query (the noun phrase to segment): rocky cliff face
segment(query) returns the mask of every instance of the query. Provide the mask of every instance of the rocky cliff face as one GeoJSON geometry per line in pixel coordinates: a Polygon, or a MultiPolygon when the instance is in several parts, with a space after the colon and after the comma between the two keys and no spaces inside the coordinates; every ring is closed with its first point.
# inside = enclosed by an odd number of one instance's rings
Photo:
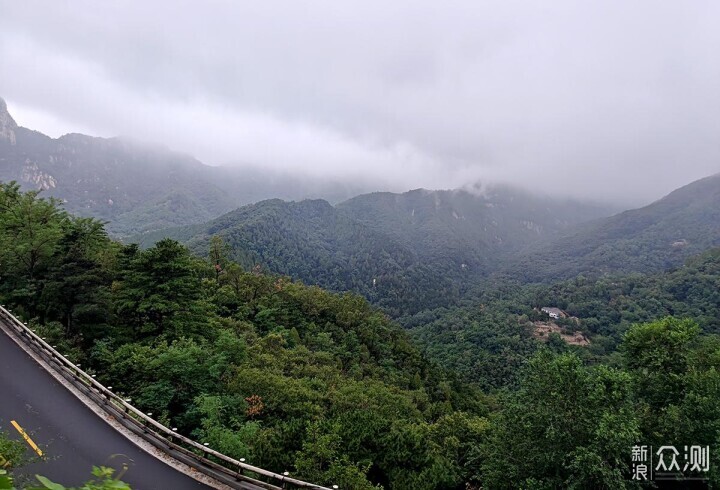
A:
{"type": "Polygon", "coordinates": [[[56,179],[51,175],[40,170],[37,163],[30,160],[26,159],[21,176],[22,181],[31,184],[35,188],[42,190],[47,190],[55,188],[57,183],[56,179]]]}
{"type": "Polygon", "coordinates": [[[16,145],[16,137],[15,130],[17,129],[17,125],[12,117],[7,110],[7,106],[4,100],[0,97],[0,141],[7,141],[12,145],[16,145]]]}

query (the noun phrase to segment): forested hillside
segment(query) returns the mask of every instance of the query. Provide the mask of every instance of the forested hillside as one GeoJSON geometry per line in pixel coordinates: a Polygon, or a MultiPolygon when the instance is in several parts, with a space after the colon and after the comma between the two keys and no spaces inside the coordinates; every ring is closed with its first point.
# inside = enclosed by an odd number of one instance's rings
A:
{"type": "Polygon", "coordinates": [[[544,244],[509,265],[507,272],[524,281],[547,281],[551,279],[566,279],[582,273],[596,275],[611,272],[657,272],[679,266],[690,256],[720,245],[720,173],[694,182],[678,189],[661,199],[643,208],[626,211],[611,217],[578,226],[550,244],[544,244]]]}
{"type": "Polygon", "coordinates": [[[395,318],[425,313],[436,308],[453,307],[494,283],[547,283],[581,276],[596,279],[612,273],[658,273],[680,266],[688,258],[720,244],[720,174],[693,183],[644,208],[624,212],[607,218],[594,219],[610,211],[606,208],[539,197],[506,187],[486,188],[484,192],[415,190],[403,194],[377,193],[358,196],[334,207],[323,201],[290,202],[271,200],[244,207],[204,224],[164,230],[138,236],[145,247],[166,236],[185,242],[197,254],[206,256],[211,236],[218,235],[224,239],[231,256],[245,267],[261,266],[265,270],[286,275],[336,291],[353,291],[363,295],[395,318]]]}
{"type": "Polygon", "coordinates": [[[400,194],[388,193],[374,193],[361,195],[339,204],[338,208],[367,226],[375,228],[411,249],[422,259],[457,268],[463,264],[472,271],[486,272],[495,268],[498,260],[534,244],[551,241],[574,225],[612,214],[613,208],[609,206],[536,195],[508,186],[482,186],[469,190],[433,191],[418,189],[400,194]]]}
{"type": "MultiPolygon", "coordinates": [[[[464,286],[458,279],[469,276],[469,272],[459,266],[451,270],[439,264],[422,260],[412,248],[336,209],[324,201],[285,202],[280,200],[271,200],[242,208],[227,214],[203,226],[188,227],[170,231],[169,236],[182,240],[198,255],[207,255],[211,237],[216,235],[222,238],[231,256],[248,269],[260,264],[264,270],[289,276],[336,291],[352,291],[360,293],[393,314],[452,303],[458,299],[464,286]]],[[[161,232],[148,236],[148,244],[167,233],[161,232]]]]}
{"type": "Polygon", "coordinates": [[[487,190],[483,195],[462,191],[433,191],[417,190],[402,194],[378,193],[359,196],[334,207],[322,200],[295,202],[271,200],[244,207],[204,224],[159,231],[138,236],[145,247],[166,236],[182,241],[198,254],[207,254],[210,238],[215,235],[222,237],[234,259],[247,267],[259,264],[265,269],[337,291],[356,291],[395,316],[452,304],[459,300],[472,284],[496,269],[512,254],[536,242],[549,240],[576,223],[608,213],[607,208],[537,197],[515,189],[498,187],[487,190]]]}
{"type": "Polygon", "coordinates": [[[618,274],[592,279],[582,276],[553,284],[524,285],[516,282],[488,282],[476,288],[457,306],[423,311],[415,315],[399,318],[399,322],[408,329],[430,358],[462,375],[466,379],[480,384],[488,389],[514,382],[519,368],[527,356],[539,348],[534,332],[534,323],[548,320],[547,315],[538,311],[543,307],[561,308],[569,317],[555,322],[567,332],[581,332],[591,343],[586,347],[569,347],[558,337],[553,337],[550,344],[560,351],[572,350],[585,359],[612,362],[619,343],[632,324],[656,320],[670,315],[695,319],[705,333],[720,334],[720,247],[689,259],[684,266],[659,274],[618,274]]]}
{"type": "Polygon", "coordinates": [[[331,293],[277,276],[246,270],[225,256],[222,241],[216,237],[210,244],[210,261],[195,257],[179,243],[166,239],[145,250],[111,241],[98,221],[69,215],[55,203],[21,191],[16,184],[2,184],[0,196],[0,298],[73,359],[162,420],[232,456],[321,483],[351,489],[639,488],[629,479],[632,445],[692,442],[711,446],[711,473],[698,474],[716,484],[720,434],[720,338],[707,332],[717,331],[717,252],[712,252],[665,276],[594,285],[583,282],[533,290],[537,303],[553,300],[574,314],[608,301],[611,309],[595,311],[597,323],[585,326],[591,333],[608,337],[604,343],[590,336],[601,351],[573,352],[555,337],[546,345],[504,326],[518,321],[532,303],[511,305],[512,298],[528,297],[527,291],[512,296],[513,284],[488,292],[477,310],[494,312],[482,330],[460,318],[426,330],[465,332],[464,354],[474,348],[487,350],[479,373],[484,392],[428,361],[405,332],[358,295],[331,293]],[[668,295],[666,306],[656,304],[650,293],[668,295]],[[697,319],[658,318],[668,312],[697,319]],[[657,320],[628,327],[628,322],[653,318],[657,320]]]}
{"type": "Polygon", "coordinates": [[[99,221],[67,215],[55,202],[37,198],[36,193],[21,193],[15,184],[0,188],[0,298],[29,320],[65,352],[162,421],[211,444],[216,449],[278,471],[290,468],[306,478],[349,488],[371,488],[370,481],[400,488],[418,488],[424,481],[453,486],[470,477],[466,465],[471,444],[485,429],[486,402],[474,388],[460,383],[425,360],[403,330],[359,296],[333,294],[277,276],[248,272],[221,256],[215,258],[224,269],[219,275],[212,263],[194,257],[179,243],[167,239],[144,251],[109,240],[99,221]]]}

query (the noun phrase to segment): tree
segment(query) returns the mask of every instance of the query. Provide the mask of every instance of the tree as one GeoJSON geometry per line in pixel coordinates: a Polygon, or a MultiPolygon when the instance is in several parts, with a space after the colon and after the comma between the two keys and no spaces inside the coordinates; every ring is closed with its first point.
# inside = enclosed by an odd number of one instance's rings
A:
{"type": "Polygon", "coordinates": [[[26,452],[26,446],[20,441],[14,440],[9,438],[6,433],[0,431],[0,469],[5,468],[10,468],[20,466],[26,463],[24,456],[26,452]]]}
{"type": "Polygon", "coordinates": [[[21,302],[26,310],[32,315],[36,313],[38,297],[41,285],[37,279],[51,264],[57,245],[63,234],[63,226],[68,218],[55,199],[46,200],[38,197],[39,191],[21,192],[17,183],[13,182],[5,184],[0,182],[0,275],[3,279],[0,292],[11,301],[21,302]]]}
{"type": "Polygon", "coordinates": [[[74,218],[67,220],[63,235],[58,242],[53,263],[47,270],[41,297],[44,320],[60,320],[66,328],[66,334],[70,336],[82,334],[89,344],[106,331],[109,320],[109,289],[111,282],[111,271],[102,261],[107,250],[114,247],[106,234],[102,223],[91,218],[74,218]]]}
{"type": "Polygon", "coordinates": [[[649,405],[649,410],[658,410],[682,398],[685,389],[684,377],[689,365],[693,343],[700,333],[700,328],[694,321],[687,319],[682,320],[671,317],[667,317],[653,322],[633,325],[624,337],[621,348],[629,368],[634,374],[637,394],[649,405]]]}
{"type": "Polygon", "coordinates": [[[658,447],[663,445],[688,446],[693,445],[710,446],[710,478],[713,483],[720,484],[720,473],[717,469],[720,464],[720,371],[720,338],[713,336],[699,337],[700,327],[692,320],[667,317],[656,321],[634,325],[625,336],[621,348],[634,380],[635,390],[638,396],[637,411],[643,433],[642,443],[658,447]]]}
{"type": "Polygon", "coordinates": [[[483,448],[484,461],[482,466],[483,484],[490,488],[628,488],[629,462],[629,449],[638,439],[639,431],[632,404],[631,378],[627,373],[602,366],[585,367],[577,356],[572,354],[556,355],[544,349],[531,358],[521,377],[519,390],[507,396],[500,412],[491,418],[491,434],[483,448]]]}
{"type": "Polygon", "coordinates": [[[169,239],[158,242],[153,248],[135,254],[127,262],[127,269],[121,272],[121,279],[115,287],[115,307],[117,315],[133,328],[135,338],[151,337],[162,334],[170,338],[178,338],[184,335],[197,335],[206,323],[203,308],[199,301],[201,297],[201,282],[195,271],[188,250],[177,242],[169,239]]]}
{"type": "Polygon", "coordinates": [[[227,258],[229,251],[229,247],[219,235],[213,235],[211,239],[209,254],[209,259],[215,270],[217,280],[219,281],[220,276],[227,264],[227,258]]]}
{"type": "MultiPolygon", "coordinates": [[[[53,482],[44,476],[36,475],[36,478],[41,486],[27,486],[24,490],[131,490],[131,487],[126,483],[113,476],[115,471],[113,468],[102,467],[93,467],[92,473],[93,477],[79,487],[66,487],[58,483],[53,482]]],[[[4,470],[0,469],[0,490],[15,490],[12,477],[4,470]]]]}

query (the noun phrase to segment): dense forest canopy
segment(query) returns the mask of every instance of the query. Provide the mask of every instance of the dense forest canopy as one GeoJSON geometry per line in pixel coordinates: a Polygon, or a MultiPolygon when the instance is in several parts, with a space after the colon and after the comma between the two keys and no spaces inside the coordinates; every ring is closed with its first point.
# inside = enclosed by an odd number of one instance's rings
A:
{"type": "Polygon", "coordinates": [[[350,489],[579,488],[640,488],[631,478],[631,448],[638,444],[694,444],[711,446],[710,482],[720,484],[717,470],[720,436],[720,339],[717,335],[718,251],[712,251],[667,274],[652,276],[621,276],[597,281],[581,278],[547,287],[500,283],[474,290],[463,303],[401,318],[410,333],[358,294],[334,293],[230,261],[226,244],[218,237],[209,239],[206,259],[194,255],[180,243],[167,238],[146,249],[111,241],[99,221],[69,215],[58,203],[10,183],[0,186],[0,298],[78,362],[165,422],[227,454],[276,471],[290,470],[301,478],[350,489]],[[579,319],[558,320],[559,327],[584,330],[591,342],[587,347],[568,346],[558,334],[543,342],[531,334],[529,325],[543,317],[534,307],[557,306],[579,319]]]}
{"type": "Polygon", "coordinates": [[[705,333],[720,334],[720,247],[688,259],[684,266],[656,274],[613,274],[594,279],[580,275],[573,279],[552,284],[523,284],[516,281],[488,281],[474,289],[456,305],[432,309],[399,318],[399,322],[408,329],[430,358],[460,374],[467,379],[489,388],[505,385],[515,379],[517,369],[538,346],[534,335],[536,326],[548,317],[539,311],[543,307],[558,307],[569,316],[555,322],[564,332],[581,332],[589,341],[589,346],[579,348],[558,344],[558,348],[571,349],[588,360],[612,362],[625,332],[635,323],[646,322],[672,315],[696,320],[705,333]]]}
{"type": "Polygon", "coordinates": [[[496,283],[545,283],[573,279],[580,275],[591,281],[613,274],[650,274],[681,266],[688,258],[720,245],[720,174],[687,185],[648,206],[603,218],[612,212],[609,208],[539,196],[508,187],[491,187],[481,192],[416,190],[403,193],[367,193],[334,206],[322,200],[289,202],[276,199],[245,206],[203,224],[163,230],[137,236],[137,240],[145,247],[167,237],[183,242],[197,255],[206,256],[213,235],[223,237],[233,259],[247,268],[260,264],[265,270],[286,275],[333,291],[356,291],[395,318],[459,304],[476,290],[485,291],[496,283]]]}

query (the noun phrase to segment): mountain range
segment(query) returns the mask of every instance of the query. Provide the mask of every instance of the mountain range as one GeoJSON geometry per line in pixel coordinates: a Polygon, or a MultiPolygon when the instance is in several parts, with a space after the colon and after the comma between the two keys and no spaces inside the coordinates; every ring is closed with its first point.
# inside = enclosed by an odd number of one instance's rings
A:
{"type": "Polygon", "coordinates": [[[206,221],[242,205],[273,197],[300,199],[308,197],[322,197],[336,202],[357,194],[361,189],[346,184],[314,180],[251,168],[221,167],[205,165],[193,157],[163,147],[121,138],[101,138],[78,134],[68,134],[55,139],[38,132],[17,125],[7,108],[5,101],[0,98],[0,181],[19,181],[25,190],[37,189],[64,202],[67,210],[75,214],[95,217],[107,221],[109,233],[120,237],[151,230],[206,221]]]}
{"type": "Polygon", "coordinates": [[[571,228],[551,243],[540,244],[518,258],[509,269],[510,273],[528,282],[544,281],[571,278],[578,274],[597,275],[616,272],[627,273],[635,272],[654,273],[682,265],[688,257],[720,245],[720,174],[715,174],[677,189],[661,199],[642,208],[625,211],[610,217],[581,224],[571,228]]]}
{"type": "Polygon", "coordinates": [[[258,264],[275,273],[285,274],[332,290],[356,290],[397,316],[454,303],[478,284],[509,279],[524,282],[547,282],[575,277],[579,274],[595,277],[613,273],[655,273],[682,265],[688,257],[720,245],[720,174],[690,184],[645,207],[614,214],[611,208],[538,196],[501,185],[480,190],[432,191],[420,189],[403,193],[372,193],[358,196],[333,206],[322,200],[294,202],[270,200],[243,207],[203,224],[169,229],[134,237],[146,247],[165,237],[179,239],[200,255],[207,255],[212,235],[223,238],[233,257],[248,268],[258,264]]]}
{"type": "Polygon", "coordinates": [[[361,194],[351,186],[292,178],[259,170],[207,166],[191,156],[121,138],[104,139],[74,133],[55,139],[17,125],[0,98],[0,181],[15,180],[62,200],[70,212],[109,221],[108,230],[116,236],[148,246],[167,236],[185,243],[198,254],[207,255],[213,235],[223,238],[230,256],[249,269],[258,265],[271,272],[284,274],[337,291],[358,291],[396,316],[451,304],[482,282],[512,279],[527,282],[562,280],[581,274],[594,277],[617,272],[658,272],[681,265],[690,256],[720,244],[720,174],[691,183],[642,208],[617,213],[617,207],[535,194],[505,185],[486,185],[446,191],[418,189],[403,193],[379,192],[361,194]],[[326,199],[303,199],[315,195],[326,199]]]}

